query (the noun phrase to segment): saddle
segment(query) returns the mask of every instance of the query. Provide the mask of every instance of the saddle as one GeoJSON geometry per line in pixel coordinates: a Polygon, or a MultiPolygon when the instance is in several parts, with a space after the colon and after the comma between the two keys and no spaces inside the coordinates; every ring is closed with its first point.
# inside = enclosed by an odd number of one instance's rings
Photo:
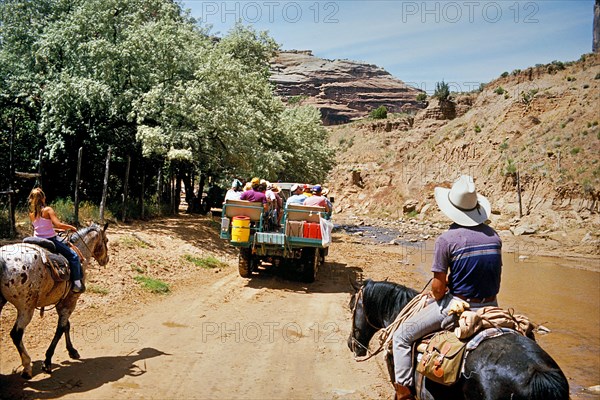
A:
{"type": "Polygon", "coordinates": [[[53,242],[47,239],[35,237],[27,237],[23,239],[23,243],[39,246],[43,249],[40,252],[43,264],[48,268],[52,277],[55,282],[61,282],[69,280],[70,276],[70,267],[66,258],[56,252],[56,248],[53,242]]]}

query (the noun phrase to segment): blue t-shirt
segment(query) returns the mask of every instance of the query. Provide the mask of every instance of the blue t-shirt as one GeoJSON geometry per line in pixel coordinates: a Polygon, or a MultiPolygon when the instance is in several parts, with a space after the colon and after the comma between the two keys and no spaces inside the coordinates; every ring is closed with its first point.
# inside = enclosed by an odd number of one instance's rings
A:
{"type": "Polygon", "coordinates": [[[286,202],[286,206],[290,204],[304,204],[304,203],[307,198],[307,197],[302,194],[298,195],[293,195],[288,198],[286,202]]]}
{"type": "Polygon", "coordinates": [[[435,242],[435,250],[432,271],[448,273],[448,287],[451,293],[460,295],[469,298],[486,298],[496,295],[499,291],[500,285],[502,264],[501,251],[502,243],[497,233],[487,225],[483,224],[473,227],[464,227],[453,223],[448,231],[444,232],[435,242]]]}

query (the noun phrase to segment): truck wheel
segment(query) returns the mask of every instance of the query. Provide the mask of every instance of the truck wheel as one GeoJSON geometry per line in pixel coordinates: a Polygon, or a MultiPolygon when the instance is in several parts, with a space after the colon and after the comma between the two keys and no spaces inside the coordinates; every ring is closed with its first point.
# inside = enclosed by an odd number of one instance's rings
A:
{"type": "Polygon", "coordinates": [[[252,274],[252,252],[250,248],[240,248],[238,268],[240,276],[246,278],[250,278],[252,274]]]}
{"type": "Polygon", "coordinates": [[[316,279],[318,268],[320,261],[320,252],[315,248],[306,248],[302,250],[302,278],[304,282],[311,283],[315,281],[316,279]]]}

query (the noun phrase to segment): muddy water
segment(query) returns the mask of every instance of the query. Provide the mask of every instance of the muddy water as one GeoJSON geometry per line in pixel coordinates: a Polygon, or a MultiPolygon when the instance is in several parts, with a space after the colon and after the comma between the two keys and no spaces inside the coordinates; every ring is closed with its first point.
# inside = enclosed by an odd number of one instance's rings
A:
{"type": "MultiPolygon", "coordinates": [[[[504,253],[501,289],[498,297],[499,305],[503,308],[513,308],[516,313],[525,314],[534,322],[548,328],[551,332],[545,335],[537,334],[537,341],[557,362],[569,380],[572,398],[583,399],[599,399],[600,395],[588,393],[585,389],[591,386],[600,385],[600,273],[582,269],[579,263],[558,258],[536,257],[520,260],[516,253],[504,253]]],[[[431,262],[431,255],[417,265],[425,274],[429,273],[431,262]]]]}
{"type": "MultiPolygon", "coordinates": [[[[587,392],[586,388],[600,384],[600,271],[600,260],[573,261],[568,259],[532,256],[528,258],[507,252],[502,255],[504,263],[499,301],[501,307],[514,309],[516,313],[525,314],[534,322],[548,328],[551,332],[544,335],[538,334],[537,339],[540,345],[552,356],[562,369],[569,380],[572,399],[600,399],[600,394],[587,392]]],[[[431,277],[430,271],[433,241],[425,244],[409,244],[416,246],[422,246],[429,251],[416,251],[412,261],[422,274],[424,283],[431,277]]],[[[364,238],[380,243],[388,243],[394,234],[387,229],[382,230],[372,227],[359,227],[364,238]]]]}

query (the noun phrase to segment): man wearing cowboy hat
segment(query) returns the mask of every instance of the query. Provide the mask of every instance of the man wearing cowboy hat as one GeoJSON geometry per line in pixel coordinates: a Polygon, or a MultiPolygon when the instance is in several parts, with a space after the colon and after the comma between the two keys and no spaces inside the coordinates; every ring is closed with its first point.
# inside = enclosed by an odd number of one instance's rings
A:
{"type": "Polygon", "coordinates": [[[430,295],[436,300],[402,323],[393,335],[393,350],[395,369],[396,399],[412,399],[411,387],[413,383],[412,360],[411,349],[414,342],[425,335],[441,329],[442,322],[448,315],[448,311],[456,301],[466,301],[472,311],[485,306],[497,306],[496,296],[499,291],[502,264],[501,253],[501,241],[497,233],[490,227],[484,223],[489,217],[491,210],[490,202],[476,191],[473,178],[463,174],[453,185],[451,189],[436,187],[434,191],[436,202],[441,210],[454,224],[435,241],[434,257],[432,269],[433,275],[430,295]]]}

